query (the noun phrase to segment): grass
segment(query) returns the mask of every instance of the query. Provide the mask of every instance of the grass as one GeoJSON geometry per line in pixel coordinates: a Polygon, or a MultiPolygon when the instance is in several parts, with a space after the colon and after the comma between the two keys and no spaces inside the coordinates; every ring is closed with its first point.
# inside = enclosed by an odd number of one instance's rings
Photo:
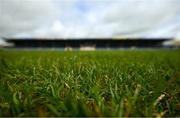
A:
{"type": "Polygon", "coordinates": [[[0,51],[0,116],[105,116],[132,117],[139,116],[155,116],[159,117],[164,116],[170,117],[171,116],[180,116],[180,59],[180,50],[174,51],[108,51],[86,52],[69,52],[47,51],[0,51]]]}

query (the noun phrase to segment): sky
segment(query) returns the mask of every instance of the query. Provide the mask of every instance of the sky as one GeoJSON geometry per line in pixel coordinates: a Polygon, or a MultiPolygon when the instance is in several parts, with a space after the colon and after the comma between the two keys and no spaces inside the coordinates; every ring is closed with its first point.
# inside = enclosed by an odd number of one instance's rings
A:
{"type": "MultiPolygon", "coordinates": [[[[180,0],[0,0],[0,37],[40,38],[89,38],[124,37],[135,38],[139,37],[148,38],[164,38],[172,37],[180,40],[180,0]]],[[[0,43],[2,43],[1,39],[0,43]]]]}

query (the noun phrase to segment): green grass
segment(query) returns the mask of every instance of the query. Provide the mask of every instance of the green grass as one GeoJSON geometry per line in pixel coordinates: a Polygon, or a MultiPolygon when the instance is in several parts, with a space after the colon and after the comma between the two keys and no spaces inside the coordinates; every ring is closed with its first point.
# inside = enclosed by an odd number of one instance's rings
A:
{"type": "Polygon", "coordinates": [[[108,51],[86,52],[81,52],[75,51],[75,52],[41,51],[0,51],[0,116],[124,116],[128,117],[133,116],[180,116],[180,50],[174,51],[108,51]]]}

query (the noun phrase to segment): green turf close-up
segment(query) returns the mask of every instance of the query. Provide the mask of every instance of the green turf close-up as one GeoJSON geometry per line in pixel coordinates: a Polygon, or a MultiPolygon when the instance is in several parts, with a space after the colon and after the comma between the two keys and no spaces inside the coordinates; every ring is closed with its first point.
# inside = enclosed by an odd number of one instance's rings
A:
{"type": "Polygon", "coordinates": [[[118,117],[155,116],[159,117],[163,116],[172,117],[176,117],[180,116],[180,50],[166,51],[159,50],[136,51],[126,50],[124,51],[96,51],[88,52],[74,51],[70,52],[56,51],[0,51],[0,116],[79,116],[114,116],[118,117]]]}

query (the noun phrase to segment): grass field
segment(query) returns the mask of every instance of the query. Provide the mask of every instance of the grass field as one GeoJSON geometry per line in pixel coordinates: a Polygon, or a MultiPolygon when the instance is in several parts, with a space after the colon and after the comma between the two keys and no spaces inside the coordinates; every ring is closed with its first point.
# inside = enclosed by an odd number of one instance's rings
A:
{"type": "Polygon", "coordinates": [[[128,117],[133,116],[180,116],[180,51],[176,50],[177,51],[108,51],[86,52],[82,52],[74,51],[76,52],[42,51],[0,51],[0,116],[124,116],[128,117]]]}

